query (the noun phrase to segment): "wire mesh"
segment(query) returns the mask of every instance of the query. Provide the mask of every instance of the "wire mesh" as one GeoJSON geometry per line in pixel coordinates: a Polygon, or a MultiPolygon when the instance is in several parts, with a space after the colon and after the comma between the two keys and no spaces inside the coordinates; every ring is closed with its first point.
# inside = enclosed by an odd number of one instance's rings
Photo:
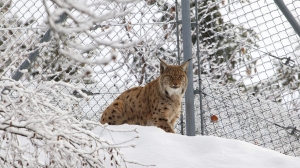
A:
{"type": "MultiPolygon", "coordinates": [[[[198,135],[203,131],[205,135],[211,135],[246,141],[261,146],[278,151],[285,154],[295,156],[299,156],[299,135],[293,134],[286,128],[299,128],[299,113],[297,105],[299,101],[298,82],[298,55],[299,37],[293,30],[274,2],[266,1],[196,1],[198,12],[198,18],[199,32],[194,28],[193,36],[198,37],[200,42],[200,51],[197,51],[195,46],[194,53],[199,52],[199,56],[200,70],[196,69],[200,74],[202,87],[197,89],[197,93],[202,94],[202,99],[198,98],[199,102],[196,102],[197,129],[198,135]],[[201,131],[201,117],[203,118],[204,127],[201,131]],[[199,101],[202,101],[202,115],[200,111],[199,101]]],[[[291,1],[287,1],[286,4],[296,19],[299,17],[299,2],[291,1]]],[[[194,87],[199,88],[199,86],[196,82],[194,87]]]]}
{"type": "MultiPolygon", "coordinates": [[[[299,38],[285,18],[278,9],[275,3],[270,1],[251,0],[247,1],[233,0],[229,1],[221,0],[201,1],[191,1],[192,39],[193,49],[196,128],[196,134],[210,135],[241,140],[281,152],[288,155],[300,156],[300,148],[299,137],[284,128],[291,127],[300,128],[299,109],[299,64],[298,60],[299,44],[299,38]],[[202,102],[202,114],[199,108],[202,102]]],[[[159,76],[159,62],[156,55],[171,64],[177,64],[182,61],[181,20],[180,2],[174,1],[166,1],[146,0],[123,4],[111,3],[104,8],[96,8],[92,10],[96,14],[101,14],[111,10],[122,11],[132,8],[130,13],[123,17],[111,19],[93,26],[92,34],[100,34],[110,29],[111,33],[101,36],[98,40],[108,40],[126,44],[135,40],[144,39],[134,47],[114,48],[98,47],[94,50],[81,54],[86,58],[95,59],[99,57],[105,59],[111,57],[112,52],[117,53],[113,61],[103,65],[90,65],[95,73],[81,78],[68,78],[82,72],[87,65],[75,63],[63,68],[61,62],[68,62],[69,58],[57,54],[58,45],[53,40],[48,44],[39,44],[39,40],[49,28],[47,24],[47,15],[41,0],[1,0],[0,5],[0,49],[1,53],[0,68],[1,76],[11,77],[15,70],[28,56],[36,47],[40,47],[40,55],[30,68],[28,73],[20,80],[24,81],[39,78],[45,80],[64,81],[84,85],[86,92],[93,93],[87,98],[74,103],[74,116],[81,120],[85,119],[99,121],[102,111],[123,91],[134,86],[143,85],[159,76]],[[16,68],[5,68],[12,64],[16,68]]],[[[96,45],[85,33],[63,35],[60,39],[71,39],[84,45],[96,45]]],[[[296,19],[300,14],[299,8],[300,1],[284,1],[296,19]]],[[[183,124],[180,120],[176,126],[178,134],[185,127],[184,113],[185,109],[183,103],[183,124]]],[[[71,28],[75,24],[70,18],[63,23],[71,28]]],[[[81,18],[90,19],[77,11],[71,11],[81,18]]],[[[73,95],[74,91],[66,88],[61,91],[73,95]]],[[[57,8],[48,0],[49,7],[52,11],[57,8]]]]}

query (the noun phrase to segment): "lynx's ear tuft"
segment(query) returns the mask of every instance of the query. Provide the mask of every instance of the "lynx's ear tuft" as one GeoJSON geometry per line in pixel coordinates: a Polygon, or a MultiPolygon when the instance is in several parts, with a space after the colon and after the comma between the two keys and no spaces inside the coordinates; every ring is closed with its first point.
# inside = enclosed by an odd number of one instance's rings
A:
{"type": "Polygon", "coordinates": [[[160,74],[161,74],[168,68],[168,64],[164,62],[164,61],[159,58],[158,58],[160,61],[160,74]]]}
{"type": "Polygon", "coordinates": [[[187,73],[189,62],[189,61],[193,59],[191,58],[188,60],[184,62],[184,63],[180,65],[181,67],[185,72],[186,73],[187,73]]]}

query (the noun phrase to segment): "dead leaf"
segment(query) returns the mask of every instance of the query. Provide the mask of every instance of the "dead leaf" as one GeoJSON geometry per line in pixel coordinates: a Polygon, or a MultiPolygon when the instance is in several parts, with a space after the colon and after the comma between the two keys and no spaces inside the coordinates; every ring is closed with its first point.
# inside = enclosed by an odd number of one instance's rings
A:
{"type": "Polygon", "coordinates": [[[212,115],[211,118],[212,123],[213,122],[217,122],[218,121],[218,117],[216,115],[212,115]]]}

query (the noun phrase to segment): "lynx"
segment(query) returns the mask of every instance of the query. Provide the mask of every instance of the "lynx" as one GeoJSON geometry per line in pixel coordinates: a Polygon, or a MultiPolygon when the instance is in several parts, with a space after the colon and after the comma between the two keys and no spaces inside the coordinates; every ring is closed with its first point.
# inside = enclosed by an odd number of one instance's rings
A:
{"type": "Polygon", "coordinates": [[[135,87],[128,90],[124,92],[113,101],[104,111],[101,118],[101,124],[107,123],[110,125],[133,124],[145,126],[156,126],[164,130],[164,131],[174,133],[174,126],[181,113],[181,107],[182,99],[187,87],[187,69],[189,60],[185,62],[180,66],[176,65],[169,65],[160,59],[160,76],[155,80],[147,84],[143,87],[135,87]]]}

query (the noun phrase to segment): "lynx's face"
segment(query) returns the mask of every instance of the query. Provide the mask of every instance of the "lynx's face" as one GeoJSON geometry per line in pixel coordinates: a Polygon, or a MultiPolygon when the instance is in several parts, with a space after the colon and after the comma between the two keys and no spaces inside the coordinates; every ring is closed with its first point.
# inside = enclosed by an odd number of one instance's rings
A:
{"type": "Polygon", "coordinates": [[[179,96],[183,96],[185,92],[187,86],[187,82],[188,82],[186,73],[187,71],[188,62],[186,62],[183,64],[179,66],[173,65],[168,65],[162,61],[161,60],[161,65],[160,69],[161,73],[160,78],[160,82],[162,93],[163,91],[165,95],[170,97],[171,96],[174,94],[178,95],[179,96]]]}

